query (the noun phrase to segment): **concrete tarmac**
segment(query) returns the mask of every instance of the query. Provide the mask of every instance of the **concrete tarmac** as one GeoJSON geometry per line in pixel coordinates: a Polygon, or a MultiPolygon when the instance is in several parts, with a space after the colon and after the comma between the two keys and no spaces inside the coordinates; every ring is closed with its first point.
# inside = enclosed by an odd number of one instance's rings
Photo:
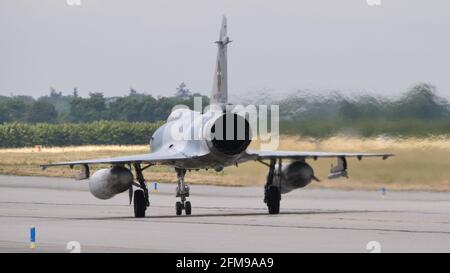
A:
{"type": "Polygon", "coordinates": [[[158,184],[158,191],[151,190],[151,206],[147,211],[147,218],[133,218],[133,206],[129,206],[128,193],[122,193],[109,200],[99,200],[91,195],[86,181],[75,181],[71,179],[36,177],[0,176],[0,252],[70,252],[66,248],[68,241],[79,241],[82,252],[369,252],[372,246],[384,252],[450,252],[450,193],[404,192],[388,192],[383,199],[380,192],[300,189],[283,196],[280,215],[268,215],[266,206],[263,202],[263,189],[254,187],[239,187],[191,186],[192,216],[175,216],[175,184],[158,184]],[[29,229],[33,224],[36,228],[36,249],[30,250],[29,229]]]}

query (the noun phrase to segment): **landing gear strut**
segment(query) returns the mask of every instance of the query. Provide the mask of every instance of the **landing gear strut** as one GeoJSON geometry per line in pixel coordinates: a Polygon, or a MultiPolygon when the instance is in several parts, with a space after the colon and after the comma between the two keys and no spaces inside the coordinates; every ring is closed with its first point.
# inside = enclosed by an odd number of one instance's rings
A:
{"type": "Polygon", "coordinates": [[[277,177],[280,179],[277,179],[279,185],[274,184],[274,179],[275,175],[281,176],[281,159],[279,159],[278,166],[278,171],[276,175],[275,172],[276,159],[271,159],[269,167],[269,172],[267,177],[267,181],[265,187],[264,201],[267,205],[269,214],[279,214],[280,209],[281,191],[281,177],[277,177]]]}
{"type": "MultiPolygon", "coordinates": [[[[140,189],[134,191],[134,211],[135,217],[140,218],[145,217],[145,213],[146,209],[150,206],[148,189],[144,178],[142,173],[143,169],[140,164],[136,163],[134,166],[136,173],[136,178],[139,183],[140,189]]],[[[151,165],[147,165],[144,169],[149,167],[151,165]]]]}
{"type": "Polygon", "coordinates": [[[181,201],[177,201],[176,204],[176,215],[181,215],[182,213],[183,208],[184,210],[186,215],[190,215],[191,213],[191,203],[188,201],[186,201],[186,197],[189,197],[189,186],[186,185],[184,181],[185,174],[187,169],[183,169],[175,168],[176,172],[177,172],[178,184],[176,191],[176,197],[180,197],[181,201]]]}

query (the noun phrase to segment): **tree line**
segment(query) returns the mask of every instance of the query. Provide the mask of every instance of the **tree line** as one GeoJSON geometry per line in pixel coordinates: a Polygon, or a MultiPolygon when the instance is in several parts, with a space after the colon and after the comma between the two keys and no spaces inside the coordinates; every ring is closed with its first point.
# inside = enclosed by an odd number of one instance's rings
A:
{"type": "MultiPolygon", "coordinates": [[[[2,124],[15,122],[37,124],[35,123],[85,123],[103,120],[109,120],[135,122],[154,122],[166,119],[174,106],[182,104],[192,108],[195,96],[202,96],[198,94],[191,94],[183,82],[177,89],[173,96],[161,97],[156,98],[151,95],[140,93],[131,88],[127,96],[105,97],[103,93],[99,92],[91,92],[87,98],[78,95],[78,90],[74,89],[72,94],[64,95],[52,88],[49,95],[42,96],[36,99],[30,96],[0,96],[0,123],[2,124]]],[[[209,98],[204,96],[202,97],[204,105],[209,104],[209,98]]]]}
{"type": "Polygon", "coordinates": [[[280,130],[285,133],[294,134],[299,134],[316,137],[324,137],[341,133],[368,136],[375,136],[383,134],[398,136],[450,135],[450,106],[446,99],[437,95],[437,90],[433,85],[422,83],[414,86],[395,99],[381,96],[360,95],[351,97],[335,92],[327,96],[299,93],[279,101],[280,109],[280,130]]]}

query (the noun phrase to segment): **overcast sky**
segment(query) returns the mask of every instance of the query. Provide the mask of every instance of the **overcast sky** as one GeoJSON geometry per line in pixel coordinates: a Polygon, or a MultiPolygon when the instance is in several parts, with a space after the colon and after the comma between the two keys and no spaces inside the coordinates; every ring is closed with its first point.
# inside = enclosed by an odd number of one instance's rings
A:
{"type": "Polygon", "coordinates": [[[369,6],[366,0],[291,0],[266,1],[262,0],[126,0],[81,0],[81,6],[69,6],[66,0],[0,0],[0,95],[21,94],[37,96],[47,94],[50,86],[67,93],[77,86],[81,95],[86,95],[90,92],[104,92],[106,96],[125,95],[130,87],[156,96],[173,94],[177,85],[184,80],[192,91],[210,94],[216,51],[214,41],[218,38],[221,16],[227,14],[229,36],[233,41],[229,47],[229,92],[232,97],[238,97],[252,91],[271,88],[281,94],[298,89],[327,90],[349,90],[354,93],[367,92],[388,95],[398,94],[419,82],[428,82],[437,86],[440,94],[450,99],[450,0],[381,0],[381,6],[369,6]]]}

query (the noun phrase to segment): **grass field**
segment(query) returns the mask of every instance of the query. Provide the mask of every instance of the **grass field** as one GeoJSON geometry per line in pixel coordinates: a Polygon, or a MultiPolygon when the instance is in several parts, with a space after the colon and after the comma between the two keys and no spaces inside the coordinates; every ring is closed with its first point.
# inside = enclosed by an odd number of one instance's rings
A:
{"type": "MultiPolygon", "coordinates": [[[[322,140],[282,136],[279,149],[311,151],[386,152],[397,154],[396,156],[385,161],[378,159],[348,159],[350,179],[326,180],[330,166],[336,161],[329,159],[320,159],[316,161],[309,161],[315,170],[316,174],[322,181],[313,183],[308,187],[378,190],[384,186],[389,190],[401,190],[450,191],[450,137],[440,137],[417,139],[413,138],[403,139],[375,138],[366,139],[339,137],[334,137],[322,140]]],[[[39,164],[52,162],[115,156],[121,156],[148,152],[148,145],[136,146],[91,146],[42,148],[41,152],[35,152],[33,148],[0,149],[0,173],[12,175],[29,175],[63,177],[75,177],[77,170],[66,167],[57,167],[41,170],[39,164]]],[[[267,172],[267,167],[257,162],[248,162],[237,167],[230,167],[221,172],[207,171],[189,172],[185,178],[188,183],[230,186],[264,185],[267,172]]],[[[175,182],[177,177],[171,168],[163,166],[154,166],[144,172],[146,180],[162,182],[175,182]]],[[[258,148],[258,143],[252,143],[253,148],[258,148]]]]}

